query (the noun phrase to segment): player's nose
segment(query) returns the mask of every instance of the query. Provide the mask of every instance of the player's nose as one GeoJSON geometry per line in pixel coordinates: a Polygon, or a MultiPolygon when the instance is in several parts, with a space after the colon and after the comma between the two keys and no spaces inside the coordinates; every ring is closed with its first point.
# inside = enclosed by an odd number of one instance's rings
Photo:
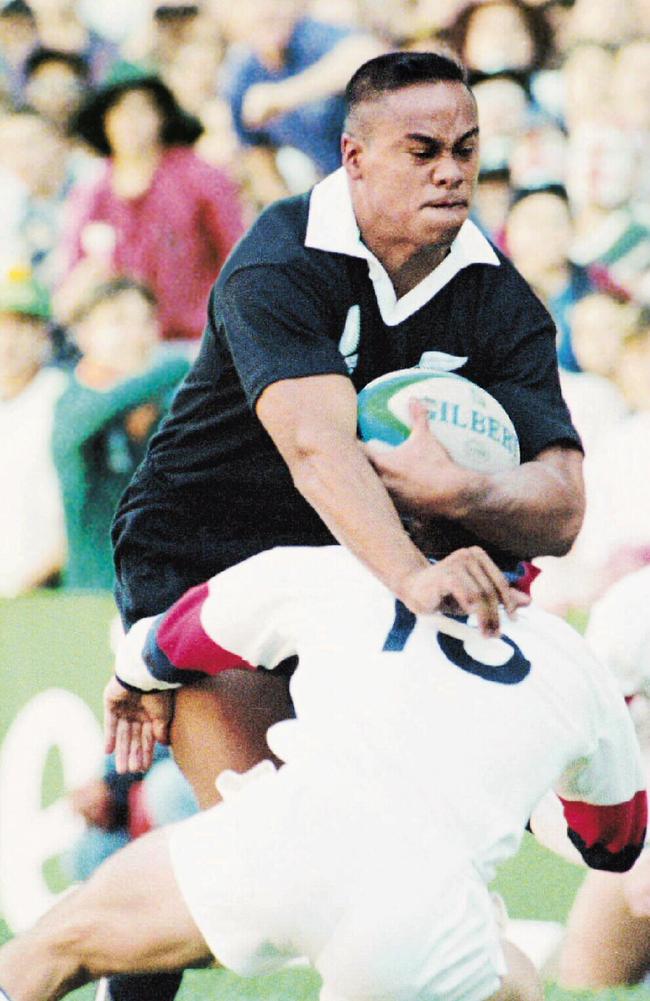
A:
{"type": "Polygon", "coordinates": [[[465,176],[461,166],[453,155],[449,155],[441,157],[432,169],[432,175],[434,183],[438,186],[444,186],[455,187],[459,185],[463,182],[465,176]]]}

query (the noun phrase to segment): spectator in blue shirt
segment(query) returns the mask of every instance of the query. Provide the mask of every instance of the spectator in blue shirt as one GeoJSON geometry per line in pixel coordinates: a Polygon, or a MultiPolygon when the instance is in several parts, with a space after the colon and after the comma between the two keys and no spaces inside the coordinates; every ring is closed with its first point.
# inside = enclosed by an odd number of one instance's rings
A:
{"type": "Polygon", "coordinates": [[[318,174],[325,175],[340,166],[340,138],[344,113],[342,91],[351,74],[365,61],[380,53],[383,47],[376,39],[353,29],[304,17],[296,0],[241,0],[238,6],[236,23],[230,22],[229,33],[234,44],[225,69],[225,84],[238,137],[250,156],[250,175],[257,179],[257,199],[262,205],[288,193],[275,163],[275,153],[278,148],[288,146],[298,149],[311,160],[318,174]]]}

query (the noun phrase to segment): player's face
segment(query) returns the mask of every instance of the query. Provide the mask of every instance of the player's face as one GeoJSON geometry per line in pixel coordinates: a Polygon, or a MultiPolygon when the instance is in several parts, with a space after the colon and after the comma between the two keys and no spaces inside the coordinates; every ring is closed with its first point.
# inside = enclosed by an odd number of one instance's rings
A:
{"type": "Polygon", "coordinates": [[[360,108],[360,125],[355,136],[343,135],[343,161],[353,182],[353,199],[364,237],[372,235],[364,231],[364,219],[379,236],[381,241],[409,242],[417,249],[429,246],[443,246],[451,243],[468,215],[479,166],[477,110],[474,98],[461,82],[441,82],[432,84],[418,84],[390,93],[360,108]]]}

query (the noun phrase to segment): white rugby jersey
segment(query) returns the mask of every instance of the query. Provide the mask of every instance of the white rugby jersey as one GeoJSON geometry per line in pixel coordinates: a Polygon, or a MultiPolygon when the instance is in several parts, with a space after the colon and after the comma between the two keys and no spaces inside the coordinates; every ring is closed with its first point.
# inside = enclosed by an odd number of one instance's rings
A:
{"type": "Polygon", "coordinates": [[[495,865],[516,851],[525,826],[537,802],[553,787],[562,801],[569,836],[591,867],[621,871],[631,867],[642,846],[648,812],[639,748],[624,701],[607,669],[592,657],[581,637],[565,622],[536,608],[521,609],[514,620],[502,617],[502,640],[485,640],[462,620],[439,616],[415,616],[343,547],[286,547],[267,551],[223,572],[188,592],[166,614],[136,623],[118,653],[116,674],[123,683],[143,691],[160,690],[192,680],[193,672],[211,675],[230,668],[274,668],[291,656],[299,659],[290,685],[297,718],[276,725],[268,732],[271,749],[291,767],[303,767],[357,786],[360,811],[366,799],[418,821],[425,839],[428,827],[446,827],[487,880],[493,877],[495,865]]]}

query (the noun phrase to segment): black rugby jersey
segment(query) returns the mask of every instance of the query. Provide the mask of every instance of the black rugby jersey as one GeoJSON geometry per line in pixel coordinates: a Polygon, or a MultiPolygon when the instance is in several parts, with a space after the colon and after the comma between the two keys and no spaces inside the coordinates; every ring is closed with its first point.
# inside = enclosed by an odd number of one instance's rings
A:
{"type": "Polygon", "coordinates": [[[537,297],[506,258],[481,239],[495,262],[463,265],[429,300],[403,317],[383,317],[368,259],[304,245],[310,210],[309,193],[275,203],[262,214],[233,251],[212,291],[207,325],[198,356],[122,502],[114,530],[118,565],[126,543],[137,545],[141,559],[182,565],[185,588],[258,551],[282,544],[328,544],[333,539],[314,510],[293,486],[289,471],[253,410],[265,387],[282,379],[337,373],[350,376],[357,390],[382,373],[417,365],[429,351],[453,355],[463,363],[454,370],[490,391],[508,411],[519,436],[522,461],[530,460],[547,446],[558,442],[581,447],[559,388],[553,321],[537,297]]]}

